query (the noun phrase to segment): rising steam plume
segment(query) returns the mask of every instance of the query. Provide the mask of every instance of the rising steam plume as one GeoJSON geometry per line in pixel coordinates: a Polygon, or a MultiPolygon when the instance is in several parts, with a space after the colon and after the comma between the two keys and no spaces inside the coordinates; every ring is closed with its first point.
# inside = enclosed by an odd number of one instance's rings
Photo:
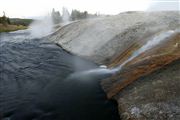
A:
{"type": "Polygon", "coordinates": [[[53,26],[53,24],[52,17],[48,15],[44,17],[39,20],[35,20],[32,24],[30,24],[29,28],[30,34],[32,38],[40,38],[48,35],[48,34],[52,33],[54,29],[53,26]]]}
{"type": "Polygon", "coordinates": [[[86,71],[78,73],[73,74],[69,77],[83,76],[85,77],[95,75],[93,76],[106,75],[111,75],[116,74],[121,71],[122,67],[135,58],[142,53],[154,47],[163,41],[167,40],[167,38],[172,36],[175,32],[176,31],[170,30],[165,32],[164,32],[158,35],[157,35],[150,40],[144,45],[133,53],[129,58],[120,65],[114,68],[109,69],[105,67],[104,66],[99,68],[86,71]]]}
{"type": "Polygon", "coordinates": [[[124,62],[119,66],[113,69],[112,70],[112,71],[117,72],[121,70],[121,68],[129,62],[142,53],[154,47],[160,43],[161,42],[165,40],[167,40],[167,38],[171,36],[174,32],[175,31],[170,30],[165,32],[164,32],[156,36],[151,40],[149,41],[139,49],[132,54],[131,57],[124,62]]]}

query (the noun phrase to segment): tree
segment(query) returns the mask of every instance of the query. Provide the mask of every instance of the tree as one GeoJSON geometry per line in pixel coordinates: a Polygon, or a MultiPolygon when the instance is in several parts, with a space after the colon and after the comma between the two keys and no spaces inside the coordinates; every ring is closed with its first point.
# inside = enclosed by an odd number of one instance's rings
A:
{"type": "Polygon", "coordinates": [[[0,23],[2,23],[4,25],[10,24],[10,22],[9,18],[7,18],[4,11],[3,10],[3,15],[4,16],[0,17],[0,23]]]}
{"type": "Polygon", "coordinates": [[[7,23],[10,24],[11,24],[10,20],[11,19],[7,18],[7,23]]]}
{"type": "Polygon", "coordinates": [[[88,15],[88,12],[87,11],[81,12],[77,10],[72,10],[71,15],[71,19],[73,20],[86,19],[88,15]]]}
{"type": "Polygon", "coordinates": [[[55,11],[54,7],[51,14],[52,19],[54,24],[59,24],[62,20],[61,16],[59,11],[55,11]]]}

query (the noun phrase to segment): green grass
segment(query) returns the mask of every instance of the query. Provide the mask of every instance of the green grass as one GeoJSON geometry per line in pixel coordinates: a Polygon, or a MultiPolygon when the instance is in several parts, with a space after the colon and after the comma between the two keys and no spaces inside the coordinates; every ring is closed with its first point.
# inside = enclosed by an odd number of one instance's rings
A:
{"type": "Polygon", "coordinates": [[[19,25],[6,25],[0,24],[0,32],[9,32],[19,30],[27,29],[27,26],[19,25]]]}
{"type": "Polygon", "coordinates": [[[32,22],[34,20],[30,19],[26,19],[14,18],[10,18],[10,23],[13,25],[18,25],[29,26],[32,22]]]}

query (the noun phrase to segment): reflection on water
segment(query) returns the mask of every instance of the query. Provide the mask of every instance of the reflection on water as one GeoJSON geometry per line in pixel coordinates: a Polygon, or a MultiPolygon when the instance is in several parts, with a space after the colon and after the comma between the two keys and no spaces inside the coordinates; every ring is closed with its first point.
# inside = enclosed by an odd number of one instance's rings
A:
{"type": "MultiPolygon", "coordinates": [[[[102,90],[99,84],[99,80],[110,75],[108,74],[101,74],[101,72],[92,72],[90,69],[100,68],[96,64],[78,57],[72,55],[63,50],[54,44],[49,42],[44,39],[32,39],[28,31],[24,30],[20,31],[8,33],[1,33],[0,36],[0,116],[3,116],[3,120],[72,120],[118,120],[119,118],[117,111],[116,106],[113,102],[107,100],[105,94],[102,90]],[[87,70],[91,71],[88,73],[82,73],[87,70]]],[[[104,68],[99,70],[105,70],[104,68]]]]}

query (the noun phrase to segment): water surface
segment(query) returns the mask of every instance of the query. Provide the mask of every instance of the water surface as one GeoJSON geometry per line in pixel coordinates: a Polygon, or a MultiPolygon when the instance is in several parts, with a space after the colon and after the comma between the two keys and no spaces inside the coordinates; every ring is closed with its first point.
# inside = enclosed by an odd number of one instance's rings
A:
{"type": "Polygon", "coordinates": [[[119,118],[116,106],[113,101],[108,101],[99,83],[101,79],[107,77],[107,75],[101,74],[78,74],[88,70],[98,68],[98,66],[92,62],[73,55],[68,53],[55,44],[48,41],[44,38],[42,39],[38,39],[32,38],[26,30],[8,33],[1,33],[0,36],[0,119],[7,120],[118,120],[119,118]]]}

